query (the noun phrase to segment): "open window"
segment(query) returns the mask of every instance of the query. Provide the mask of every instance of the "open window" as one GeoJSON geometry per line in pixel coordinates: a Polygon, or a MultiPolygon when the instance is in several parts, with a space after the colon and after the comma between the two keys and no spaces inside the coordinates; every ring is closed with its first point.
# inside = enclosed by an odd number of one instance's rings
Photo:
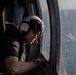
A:
{"type": "Polygon", "coordinates": [[[61,75],[76,75],[76,4],[75,0],[65,0],[67,1],[62,0],[58,0],[60,15],[60,19],[61,33],[61,39],[60,54],[60,58],[59,67],[58,74],[61,75]]]}

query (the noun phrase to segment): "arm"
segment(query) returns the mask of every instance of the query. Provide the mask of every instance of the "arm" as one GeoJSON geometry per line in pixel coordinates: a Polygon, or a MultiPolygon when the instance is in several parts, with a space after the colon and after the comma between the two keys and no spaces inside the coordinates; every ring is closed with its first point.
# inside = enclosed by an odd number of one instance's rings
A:
{"type": "Polygon", "coordinates": [[[36,67],[36,65],[33,61],[27,62],[18,61],[18,58],[13,56],[9,56],[11,57],[7,57],[5,60],[7,69],[9,73],[13,75],[14,74],[22,73],[27,72],[31,70],[36,67]]]}
{"type": "Polygon", "coordinates": [[[13,41],[8,44],[7,45],[5,48],[6,49],[5,54],[6,55],[5,60],[6,67],[9,73],[13,75],[13,74],[24,73],[29,71],[36,67],[36,64],[32,61],[28,62],[24,62],[20,61],[19,60],[17,56],[18,56],[18,51],[20,46],[18,42],[17,41],[13,41]],[[13,51],[14,51],[14,52],[13,53],[13,51]],[[11,56],[11,54],[12,54],[12,55],[11,56]]]}

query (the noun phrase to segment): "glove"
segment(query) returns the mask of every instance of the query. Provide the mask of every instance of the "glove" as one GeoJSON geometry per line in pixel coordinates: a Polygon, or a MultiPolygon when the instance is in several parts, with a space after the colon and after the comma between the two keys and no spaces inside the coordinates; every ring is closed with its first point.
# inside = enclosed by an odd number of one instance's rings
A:
{"type": "Polygon", "coordinates": [[[37,58],[39,59],[33,59],[33,61],[37,66],[37,68],[42,69],[44,69],[46,67],[46,63],[44,59],[42,58],[43,59],[37,58]]]}

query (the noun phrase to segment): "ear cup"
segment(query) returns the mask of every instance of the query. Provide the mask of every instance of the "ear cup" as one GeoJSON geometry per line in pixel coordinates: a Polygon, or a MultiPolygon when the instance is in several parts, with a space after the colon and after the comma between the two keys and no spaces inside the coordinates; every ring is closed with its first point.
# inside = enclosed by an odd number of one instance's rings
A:
{"type": "Polygon", "coordinates": [[[22,31],[27,32],[29,28],[29,24],[25,23],[21,23],[20,25],[20,29],[21,33],[22,31]]]}

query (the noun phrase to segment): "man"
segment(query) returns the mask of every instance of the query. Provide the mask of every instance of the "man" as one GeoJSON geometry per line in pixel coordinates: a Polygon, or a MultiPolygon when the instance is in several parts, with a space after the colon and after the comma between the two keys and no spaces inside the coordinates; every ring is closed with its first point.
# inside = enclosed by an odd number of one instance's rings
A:
{"type": "Polygon", "coordinates": [[[21,57],[23,50],[23,46],[27,44],[27,43],[29,44],[33,44],[42,33],[43,33],[44,29],[44,24],[40,18],[36,16],[30,16],[26,18],[20,23],[21,24],[17,27],[15,26],[7,23],[6,26],[7,28],[5,33],[4,36],[3,40],[4,42],[3,41],[1,48],[2,46],[2,50],[0,52],[0,61],[4,63],[8,72],[8,73],[13,75],[14,74],[18,74],[27,72],[39,66],[41,66],[41,62],[42,64],[41,60],[37,59],[35,59],[29,62],[21,61],[21,57]]]}

